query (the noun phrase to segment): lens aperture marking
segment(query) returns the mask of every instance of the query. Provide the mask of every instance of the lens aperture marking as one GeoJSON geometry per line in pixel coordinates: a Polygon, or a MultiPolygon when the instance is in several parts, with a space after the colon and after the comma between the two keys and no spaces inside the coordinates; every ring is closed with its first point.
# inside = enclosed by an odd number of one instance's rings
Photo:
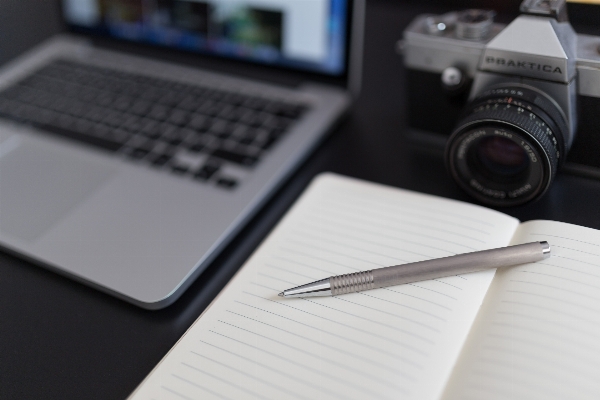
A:
{"type": "Polygon", "coordinates": [[[529,157],[532,162],[537,162],[538,160],[534,152],[528,144],[523,141],[521,141],[521,145],[524,150],[525,150],[529,157]]]}
{"type": "Polygon", "coordinates": [[[476,189],[478,191],[488,196],[494,197],[494,198],[498,199],[502,199],[506,198],[506,193],[507,192],[490,189],[482,185],[475,179],[471,179],[470,183],[472,187],[476,189]]]}
{"type": "Polygon", "coordinates": [[[508,197],[511,198],[516,198],[525,194],[531,190],[532,188],[532,186],[528,183],[523,186],[513,191],[508,192],[508,197]]]}
{"type": "Polygon", "coordinates": [[[460,158],[464,158],[467,149],[471,142],[482,136],[486,135],[486,131],[485,130],[481,130],[472,133],[466,138],[461,142],[461,145],[458,151],[458,157],[460,158]]]}

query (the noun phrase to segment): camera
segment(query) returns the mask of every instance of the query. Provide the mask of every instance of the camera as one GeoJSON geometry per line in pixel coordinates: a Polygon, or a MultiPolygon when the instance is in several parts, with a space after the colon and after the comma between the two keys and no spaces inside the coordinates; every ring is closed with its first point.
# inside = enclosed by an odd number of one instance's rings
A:
{"type": "Polygon", "coordinates": [[[467,10],[438,15],[422,15],[413,20],[404,32],[401,48],[407,73],[409,134],[411,138],[431,147],[443,142],[445,162],[450,174],[460,187],[480,202],[495,207],[520,205],[540,198],[549,188],[558,170],[563,169],[587,171],[592,175],[600,170],[600,37],[577,34],[569,23],[564,0],[525,0],[520,7],[520,15],[507,26],[494,22],[495,12],[490,10],[467,10]]]}

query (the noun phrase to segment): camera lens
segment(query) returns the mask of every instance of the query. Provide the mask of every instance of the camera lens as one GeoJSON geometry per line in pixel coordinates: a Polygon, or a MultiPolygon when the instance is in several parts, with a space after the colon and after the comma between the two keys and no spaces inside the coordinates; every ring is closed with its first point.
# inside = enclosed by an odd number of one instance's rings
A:
{"type": "Polygon", "coordinates": [[[494,206],[513,206],[537,199],[548,190],[565,151],[565,140],[568,130],[565,118],[556,104],[544,95],[533,89],[522,87],[498,87],[489,89],[471,103],[448,142],[446,149],[446,164],[452,176],[463,189],[483,203],[494,206]]]}
{"type": "Polygon", "coordinates": [[[468,161],[472,163],[472,167],[480,169],[482,173],[491,179],[500,182],[509,182],[517,180],[525,174],[530,165],[529,158],[525,150],[516,143],[509,139],[502,137],[487,136],[480,140],[472,150],[473,154],[468,155],[469,159],[468,161]]]}

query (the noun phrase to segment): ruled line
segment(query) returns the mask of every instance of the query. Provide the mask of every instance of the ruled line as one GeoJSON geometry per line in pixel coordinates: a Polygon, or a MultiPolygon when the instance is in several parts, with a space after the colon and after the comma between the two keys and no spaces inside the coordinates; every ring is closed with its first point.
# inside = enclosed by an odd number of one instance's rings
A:
{"type": "MultiPolygon", "coordinates": [[[[518,386],[529,388],[535,388],[536,393],[556,394],[552,389],[548,389],[547,385],[533,381],[531,378],[525,379],[514,379],[514,375],[507,377],[511,383],[515,382],[518,386]]],[[[558,378],[563,378],[562,376],[547,372],[543,372],[538,369],[530,368],[524,368],[523,366],[519,366],[519,371],[523,372],[522,376],[529,372],[529,377],[533,374],[555,380],[558,378]]],[[[507,369],[510,371],[514,371],[515,367],[514,363],[497,361],[497,359],[493,359],[482,357],[479,362],[483,364],[487,364],[487,367],[492,366],[499,366],[507,369]]],[[[505,376],[505,374],[500,372],[494,372],[494,376],[490,374],[483,369],[481,369],[476,375],[494,378],[501,378],[505,376]]],[[[510,398],[516,398],[521,397],[514,394],[510,398]]]]}
{"type": "Polygon", "coordinates": [[[563,304],[568,304],[574,307],[586,309],[600,314],[600,309],[596,309],[577,303],[558,298],[551,296],[544,295],[536,293],[528,292],[513,290],[507,290],[506,293],[516,293],[524,295],[529,296],[537,297],[550,300],[557,301],[563,304]]]}
{"type": "Polygon", "coordinates": [[[431,279],[434,281],[450,286],[459,290],[461,290],[463,289],[459,287],[451,284],[447,282],[443,281],[439,279],[431,279]]]}
{"type": "MultiPolygon", "coordinates": [[[[307,354],[316,359],[333,365],[337,367],[354,373],[362,377],[366,377],[381,384],[385,385],[394,390],[406,391],[402,388],[392,383],[377,376],[371,374],[363,369],[357,369],[337,362],[327,357],[322,357],[322,356],[309,351],[305,348],[300,348],[289,344],[244,328],[234,325],[222,320],[217,320],[219,322],[254,335],[294,350],[302,354],[307,354]]],[[[322,345],[321,343],[314,341],[312,342],[322,345]]],[[[348,351],[344,354],[351,355],[348,351]]],[[[288,333],[290,333],[282,329],[280,329],[288,333]]],[[[264,325],[271,326],[266,324],[264,325]]],[[[308,340],[307,338],[303,337],[308,340]]]]}
{"type": "Polygon", "coordinates": [[[438,306],[447,310],[452,311],[452,309],[444,305],[434,302],[430,300],[419,297],[388,288],[380,288],[380,289],[400,294],[409,297],[438,306]]]}
{"type": "Polygon", "coordinates": [[[506,304],[511,304],[528,307],[535,308],[547,311],[572,317],[572,315],[566,312],[558,311],[552,308],[541,306],[540,305],[514,301],[508,300],[504,300],[500,302],[506,304]]]}
{"type": "MultiPolygon", "coordinates": [[[[552,338],[558,341],[565,342],[569,340],[569,337],[565,335],[558,335],[548,331],[548,330],[537,329],[530,327],[526,327],[518,324],[512,323],[494,321],[490,323],[495,326],[509,328],[512,330],[522,330],[532,332],[536,334],[552,338]]],[[[596,348],[588,343],[584,344],[577,341],[570,341],[571,345],[587,350],[591,349],[596,351],[600,351],[600,348],[596,348]]]]}
{"type": "MultiPolygon", "coordinates": [[[[563,256],[557,255],[553,256],[555,257],[577,262],[595,267],[598,267],[598,263],[592,263],[581,260],[563,256]]],[[[587,273],[572,269],[575,271],[589,275],[597,277],[600,277],[600,276],[595,274],[587,273]]],[[[560,268],[568,269],[570,268],[562,267],[560,268]]]]}
{"type": "MultiPolygon", "coordinates": [[[[406,362],[407,364],[419,369],[421,368],[421,366],[401,356],[392,353],[387,349],[382,349],[372,346],[360,341],[354,340],[350,338],[335,334],[326,330],[318,328],[312,325],[303,323],[298,321],[264,309],[238,301],[235,302],[288,320],[324,333],[334,336],[363,347],[368,348],[381,354],[406,362]]],[[[343,326],[350,329],[356,330],[362,333],[392,342],[392,343],[396,344],[392,339],[386,338],[374,333],[362,330],[358,328],[342,323],[338,321],[330,320],[324,317],[293,307],[281,303],[275,302],[274,303],[279,304],[312,316],[325,320],[334,324],[343,326]]]]}
{"type": "Polygon", "coordinates": [[[542,236],[558,238],[562,239],[581,243],[593,246],[600,247],[600,244],[588,242],[571,238],[561,236],[553,235],[542,233],[529,233],[529,235],[534,236],[542,236]]]}
{"type": "Polygon", "coordinates": [[[354,256],[349,255],[345,253],[333,250],[325,247],[312,245],[308,246],[304,245],[303,248],[308,247],[306,250],[315,250],[344,257],[362,262],[362,263],[374,265],[378,267],[382,267],[387,265],[381,263],[377,263],[365,258],[354,256]]]}
{"type": "Polygon", "coordinates": [[[286,280],[264,273],[261,272],[256,274],[259,276],[260,276],[275,280],[291,285],[297,285],[295,284],[297,283],[286,280]]]}
{"type": "MultiPolygon", "coordinates": [[[[370,205],[375,204],[379,207],[387,207],[396,212],[400,211],[407,208],[419,209],[424,211],[436,213],[440,211],[434,208],[424,207],[420,205],[417,205],[405,199],[401,200],[393,200],[393,203],[379,199],[374,199],[370,197],[365,200],[365,196],[361,193],[344,189],[337,189],[335,194],[344,193],[352,196],[354,201],[362,201],[370,205]]],[[[450,216],[454,216],[460,219],[465,219],[470,220],[476,223],[493,227],[494,225],[486,221],[469,216],[465,214],[461,214],[445,210],[444,215],[450,216]]],[[[439,199],[433,196],[428,196],[429,200],[439,202],[439,199]]],[[[460,206],[462,204],[457,202],[454,205],[460,206]]],[[[404,195],[412,195],[412,193],[408,192],[404,195]]]]}
{"type": "MultiPolygon", "coordinates": [[[[581,269],[569,268],[564,266],[553,264],[552,264],[545,262],[537,262],[536,264],[544,265],[560,269],[565,270],[571,271],[590,276],[596,277],[600,277],[600,276],[586,272],[579,270],[581,269]]],[[[560,257],[556,255],[552,257],[560,257]]],[[[597,266],[594,264],[589,264],[595,266],[597,266]]],[[[574,260],[572,261],[576,261],[578,260],[574,260]]]]}
{"type": "Polygon", "coordinates": [[[249,282],[253,285],[261,287],[267,289],[271,290],[274,293],[279,293],[278,289],[273,288],[259,283],[257,282],[249,282]]]}
{"type": "MultiPolygon", "coordinates": [[[[208,331],[235,342],[236,342],[274,357],[294,366],[302,368],[314,374],[328,377],[329,379],[352,387],[356,390],[373,395],[378,395],[373,392],[360,386],[356,385],[352,382],[338,378],[339,377],[334,376],[323,370],[317,370],[306,365],[300,363],[296,360],[292,360],[254,345],[249,344],[239,340],[235,339],[216,331],[210,330],[208,331]]],[[[310,387],[318,387],[321,391],[326,392],[336,397],[340,397],[339,394],[330,391],[322,386],[318,386],[313,382],[309,382],[295,377],[296,380],[310,387]]]]}
{"type": "Polygon", "coordinates": [[[280,256],[276,256],[272,259],[277,259],[291,263],[297,265],[305,267],[310,269],[314,269],[321,272],[330,274],[334,274],[333,272],[320,268],[314,266],[306,263],[304,263],[284,257],[280,256]]]}
{"type": "MultiPolygon", "coordinates": [[[[393,246],[382,243],[382,240],[392,238],[390,237],[383,237],[379,240],[372,240],[338,231],[321,227],[320,227],[318,232],[325,232],[339,237],[343,237],[363,243],[367,243],[381,247],[404,252],[428,258],[432,258],[430,254],[426,254],[403,249],[397,246],[393,246]]],[[[435,250],[448,253],[452,255],[457,253],[446,250],[416,242],[402,239],[400,244],[410,243],[435,250]]],[[[308,231],[307,234],[314,234],[314,225],[309,225],[303,221],[302,223],[298,224],[297,230],[304,225],[307,226],[302,228],[308,231]]],[[[300,232],[296,233],[300,235],[300,232]]]]}
{"type": "MultiPolygon", "coordinates": [[[[313,339],[287,330],[277,326],[269,324],[263,321],[249,317],[245,315],[237,313],[231,310],[225,310],[228,312],[238,316],[261,324],[288,334],[305,340],[317,345],[321,346],[325,345],[321,342],[313,339]]],[[[379,368],[384,368],[382,365],[376,362],[371,358],[367,358],[359,355],[354,352],[350,352],[330,345],[327,348],[360,360],[373,366],[379,368]]],[[[346,339],[342,337],[297,321],[289,318],[281,317],[283,318],[314,329],[323,333],[326,333],[338,338],[346,339]]],[[[401,372],[398,374],[409,381],[414,381],[415,378],[405,373],[401,372]]],[[[270,313],[278,316],[282,317],[278,314],[270,313]]]]}
{"type": "Polygon", "coordinates": [[[287,253],[291,253],[301,255],[308,258],[312,258],[321,261],[331,264],[337,265],[354,271],[358,271],[361,269],[348,266],[348,265],[329,260],[306,253],[295,249],[291,249],[287,247],[280,247],[279,250],[287,253]]]}
{"type": "Polygon", "coordinates": [[[458,300],[454,297],[449,295],[432,289],[423,287],[413,283],[409,283],[406,285],[408,285],[436,293],[452,299],[454,300],[458,300]]]}
{"type": "MultiPolygon", "coordinates": [[[[539,383],[533,382],[531,378],[523,379],[519,379],[514,376],[514,374],[508,375],[504,374],[494,371],[493,374],[489,372],[481,370],[474,370],[474,375],[490,378],[496,381],[500,380],[504,382],[511,382],[514,388],[515,383],[521,387],[534,392],[535,393],[544,393],[548,396],[552,395],[556,395],[555,389],[551,389],[546,385],[539,383]]],[[[513,397],[516,394],[512,393],[513,397]]],[[[523,391],[518,391],[521,393],[523,391]]]]}
{"type": "Polygon", "coordinates": [[[161,386],[161,388],[173,394],[174,394],[179,397],[186,400],[195,400],[191,398],[183,395],[183,394],[177,392],[170,388],[165,386],[161,386]]]}
{"type": "MultiPolygon", "coordinates": [[[[446,319],[442,317],[433,314],[407,305],[386,299],[381,298],[373,295],[361,292],[357,294],[368,297],[389,303],[397,305],[410,310],[422,313],[438,320],[446,322],[446,319]]],[[[439,333],[439,330],[424,324],[418,323],[421,326],[430,329],[434,330],[439,333]]],[[[381,311],[383,310],[375,309],[381,311]]],[[[416,323],[416,321],[411,321],[416,323]]],[[[337,298],[341,300],[343,299],[337,298]]]]}
{"type": "MultiPolygon", "coordinates": [[[[354,240],[372,244],[391,249],[398,250],[400,247],[387,245],[380,242],[385,239],[393,239],[398,240],[397,237],[386,235],[378,235],[382,237],[379,241],[367,239],[363,237],[353,235],[319,226],[319,232],[324,232],[341,237],[345,237],[354,240]]],[[[452,255],[457,253],[424,243],[402,238],[401,243],[409,243],[414,245],[438,251],[442,251],[446,253],[450,253],[452,255]]],[[[310,225],[303,221],[298,224],[297,229],[301,228],[307,230],[309,234],[314,234],[314,224],[310,225]]],[[[430,254],[425,256],[430,257],[430,254]]]]}
{"type": "Polygon", "coordinates": [[[172,376],[197,388],[198,388],[215,396],[225,400],[231,400],[231,399],[213,391],[207,388],[196,383],[174,374],[170,374],[172,376]]]}
{"type": "Polygon", "coordinates": [[[510,282],[522,283],[544,287],[559,291],[562,291],[574,294],[592,299],[600,302],[600,298],[599,298],[582,293],[579,291],[569,290],[562,287],[543,284],[536,282],[517,280],[512,279],[510,282]]]}
{"type": "MultiPolygon", "coordinates": [[[[452,241],[428,234],[405,229],[400,229],[397,227],[391,227],[387,225],[370,223],[368,226],[378,226],[383,229],[397,233],[404,233],[413,236],[418,236],[450,244],[457,246],[474,250],[478,250],[480,249],[460,243],[452,241]]],[[[329,221],[329,224],[333,223],[340,227],[346,226],[349,229],[359,229],[367,233],[374,235],[379,235],[383,237],[383,233],[378,233],[364,227],[345,223],[341,223],[326,216],[321,215],[317,221],[314,216],[308,216],[305,218],[315,220],[315,226],[324,222],[329,221]]],[[[399,236],[390,236],[387,238],[399,240],[399,236]]],[[[474,241],[485,243],[485,242],[475,238],[474,241]]],[[[359,219],[358,217],[354,217],[353,220],[359,219]]],[[[454,232],[449,232],[454,235],[454,232]]]]}
{"type": "MultiPolygon", "coordinates": [[[[294,397],[309,400],[310,398],[296,392],[291,392],[287,389],[272,382],[261,378],[255,375],[250,374],[240,369],[232,367],[231,365],[217,361],[195,351],[189,351],[196,355],[210,360],[217,364],[262,383],[270,387],[278,390],[284,393],[288,396],[290,395],[294,397]]],[[[301,382],[310,387],[314,386],[309,383],[292,376],[282,371],[259,362],[255,359],[250,359],[239,354],[222,348],[206,341],[199,339],[200,342],[217,349],[223,352],[273,372],[292,380],[295,380],[301,382]]]]}
{"type": "MultiPolygon", "coordinates": [[[[409,262],[409,260],[400,259],[396,256],[385,254],[371,250],[368,250],[359,246],[357,246],[323,237],[319,237],[318,239],[308,239],[311,240],[317,240],[321,243],[323,242],[327,243],[331,243],[341,247],[350,249],[354,251],[358,250],[358,251],[366,253],[373,254],[379,257],[384,257],[389,258],[396,261],[392,261],[398,263],[398,262],[405,263],[409,262]]],[[[307,244],[294,240],[289,240],[288,238],[288,242],[299,244],[304,246],[307,244]]],[[[362,240],[361,243],[365,243],[362,240]]]]}
{"type": "Polygon", "coordinates": [[[562,246],[556,245],[552,245],[552,247],[555,247],[568,250],[577,252],[598,257],[600,257],[600,254],[591,253],[580,250],[562,246]]]}
{"type": "Polygon", "coordinates": [[[306,279],[312,280],[316,279],[312,277],[301,273],[284,268],[275,266],[271,264],[266,263],[265,266],[269,268],[281,271],[285,273],[299,276],[304,278],[306,279]]]}
{"type": "MultiPolygon", "coordinates": [[[[390,210],[381,213],[377,207],[365,207],[356,207],[352,204],[347,204],[337,205],[337,203],[335,209],[345,208],[345,209],[357,211],[368,214],[377,216],[384,219],[390,219],[402,222],[405,221],[394,217],[400,211],[404,211],[403,218],[407,217],[412,218],[416,217],[420,220],[426,220],[435,222],[436,224],[440,224],[456,226],[461,228],[485,234],[490,234],[489,230],[485,230],[477,228],[454,221],[450,221],[443,219],[438,216],[432,218],[431,213],[424,214],[422,213],[405,213],[405,209],[394,209],[390,214],[390,210]]],[[[465,216],[462,216],[456,219],[462,220],[465,216]]]]}
{"type": "MultiPolygon", "coordinates": [[[[578,375],[586,375],[591,379],[597,379],[596,375],[588,375],[587,371],[577,367],[578,363],[584,362],[590,364],[589,359],[573,356],[572,352],[568,350],[558,348],[555,346],[542,345],[538,341],[528,340],[518,337],[493,333],[488,336],[503,340],[510,341],[510,346],[506,347],[501,345],[488,345],[481,346],[486,349],[495,349],[495,351],[501,352],[503,357],[517,357],[522,358],[527,361],[534,360],[540,364],[546,365],[549,363],[555,362],[553,358],[541,356],[538,352],[534,353],[527,350],[532,348],[538,348],[546,350],[545,354],[566,354],[571,360],[577,362],[569,366],[571,372],[576,370],[578,375]],[[526,350],[523,348],[515,349],[515,342],[527,345],[526,350]]],[[[559,372],[564,374],[564,370],[559,372]]]]}
{"type": "MultiPolygon", "coordinates": [[[[358,328],[348,325],[339,322],[298,308],[292,307],[282,302],[272,300],[258,296],[248,292],[242,292],[271,302],[272,302],[289,307],[296,310],[309,314],[334,323],[340,324],[363,333],[378,337],[382,339],[422,354],[425,355],[423,352],[405,343],[398,343],[393,339],[383,336],[358,328]]],[[[405,329],[394,326],[378,321],[369,319],[352,313],[327,306],[305,298],[301,298],[301,300],[339,312],[360,319],[389,328],[398,332],[404,333],[408,335],[414,335],[410,332],[405,330],[405,329]]],[[[406,318],[397,315],[398,318],[412,322],[419,323],[406,318]]],[[[428,340],[424,338],[420,339],[424,341],[428,340]]]]}
{"type": "MultiPolygon", "coordinates": [[[[438,329],[413,319],[401,315],[395,314],[362,304],[350,301],[350,300],[339,297],[332,297],[333,300],[343,301],[375,311],[383,313],[415,324],[423,328],[429,329],[435,332],[440,332],[438,329]]],[[[441,321],[446,322],[446,319],[422,310],[399,303],[363,293],[357,293],[357,295],[367,296],[368,297],[397,305],[414,311],[419,312],[441,321]]],[[[266,286],[257,282],[251,282],[251,284],[271,290],[276,293],[279,289],[266,286]]],[[[430,344],[432,342],[416,334],[409,333],[422,340],[428,341],[430,344]]],[[[356,315],[329,307],[328,308],[350,315],[354,316],[356,315]]],[[[373,323],[373,321],[363,317],[357,317],[365,319],[373,323]]],[[[269,299],[260,296],[256,296],[265,300],[269,299]]],[[[312,301],[311,302],[319,305],[323,305],[312,301]]],[[[302,300],[310,301],[307,298],[302,300]]]]}
{"type": "MultiPolygon", "coordinates": [[[[362,215],[370,213],[367,209],[359,216],[353,215],[353,220],[362,221],[366,221],[369,226],[378,225],[391,230],[396,230],[396,225],[391,225],[388,221],[394,220],[399,224],[417,227],[429,231],[448,233],[467,239],[485,243],[485,241],[453,230],[442,229],[437,225],[430,225],[407,221],[403,219],[394,218],[392,214],[382,222],[362,217],[362,215]]],[[[341,213],[338,208],[332,208],[329,213],[347,217],[348,217],[348,214],[341,213]]],[[[409,214],[404,214],[403,217],[410,216],[409,214]]],[[[484,232],[489,235],[489,232],[484,232]]]]}
{"type": "Polygon", "coordinates": [[[527,271],[523,270],[518,272],[527,273],[538,275],[541,275],[557,279],[571,282],[579,284],[597,289],[600,289],[600,286],[588,284],[583,282],[563,277],[550,274],[532,271],[527,271]]]}
{"type": "MultiPolygon", "coordinates": [[[[241,386],[220,377],[184,362],[180,364],[189,368],[202,373],[214,379],[224,383],[241,391],[251,395],[260,399],[266,399],[267,397],[263,395],[263,396],[241,386]]],[[[191,352],[201,357],[214,362],[218,364],[219,363],[206,356],[197,353],[191,352]]]]}
{"type": "MultiPolygon", "coordinates": [[[[374,320],[351,313],[332,307],[304,298],[301,299],[305,301],[326,308],[360,319],[367,321],[367,322],[383,326],[401,333],[415,337],[416,335],[404,329],[400,328],[384,323],[380,321],[374,320]]],[[[371,333],[371,334],[379,337],[379,338],[401,346],[411,350],[422,355],[427,355],[427,354],[417,349],[402,342],[397,343],[396,338],[389,338],[371,333]]],[[[352,328],[359,331],[362,331],[364,334],[369,332],[353,327],[352,328]]],[[[419,338],[424,341],[429,341],[424,338],[419,338]]],[[[402,318],[409,321],[412,321],[408,319],[402,318]]],[[[433,343],[432,340],[428,342],[433,343]]],[[[396,316],[400,318],[402,317],[396,316]]]]}

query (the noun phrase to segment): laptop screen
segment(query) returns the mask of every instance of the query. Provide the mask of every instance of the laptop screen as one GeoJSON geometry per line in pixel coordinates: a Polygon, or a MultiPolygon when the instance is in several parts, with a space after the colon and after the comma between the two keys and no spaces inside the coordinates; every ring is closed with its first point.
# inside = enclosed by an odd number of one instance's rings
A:
{"type": "Polygon", "coordinates": [[[341,76],[346,73],[346,57],[350,6],[346,0],[108,0],[62,0],[63,15],[67,23],[77,29],[130,41],[147,43],[201,53],[308,71],[333,76],[341,76]]]}

